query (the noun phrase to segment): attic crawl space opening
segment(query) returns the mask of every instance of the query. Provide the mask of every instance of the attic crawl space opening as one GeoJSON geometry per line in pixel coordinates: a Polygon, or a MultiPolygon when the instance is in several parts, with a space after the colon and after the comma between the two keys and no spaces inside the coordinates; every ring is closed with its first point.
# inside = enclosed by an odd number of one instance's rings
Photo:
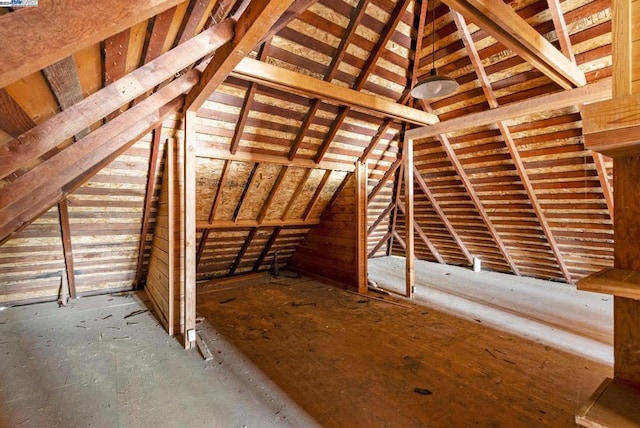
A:
{"type": "Polygon", "coordinates": [[[74,0],[58,3],[42,0],[36,8],[0,8],[0,240],[0,301],[9,304],[57,300],[62,292],[77,296],[146,288],[160,311],[164,326],[172,333],[188,331],[194,321],[196,283],[288,267],[366,293],[366,258],[390,255],[406,256],[409,295],[413,258],[470,267],[475,256],[485,269],[571,283],[613,264],[613,159],[584,147],[580,106],[611,97],[611,1],[602,0],[443,1],[385,0],[144,0],[133,5],[114,0],[92,4],[74,0]],[[412,99],[410,89],[434,67],[460,84],[456,93],[437,99],[412,99]]]}

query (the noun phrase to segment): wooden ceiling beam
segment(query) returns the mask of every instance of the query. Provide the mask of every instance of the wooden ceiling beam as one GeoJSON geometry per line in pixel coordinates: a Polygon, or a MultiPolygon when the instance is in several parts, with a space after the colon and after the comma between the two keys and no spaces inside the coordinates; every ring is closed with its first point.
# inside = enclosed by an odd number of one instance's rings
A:
{"type": "Polygon", "coordinates": [[[143,0],[135,2],[125,2],[118,0],[105,0],[98,2],[88,2],[84,0],[64,0],[62,1],[46,1],[33,8],[22,8],[12,13],[0,16],[0,40],[2,44],[2,61],[0,61],[0,88],[40,70],[49,65],[57,62],[85,48],[98,43],[107,38],[179,4],[185,0],[143,0]]]}
{"type": "Polygon", "coordinates": [[[197,111],[208,98],[229,75],[240,61],[250,53],[269,32],[271,28],[291,4],[294,0],[252,0],[244,11],[235,24],[235,34],[232,40],[219,49],[203,72],[200,81],[187,95],[186,108],[190,111],[197,111]]]}
{"type": "MultiPolygon", "coordinates": [[[[572,277],[569,271],[541,206],[539,202],[534,188],[529,178],[525,167],[510,131],[504,121],[498,121],[497,124],[505,144],[509,152],[520,180],[526,192],[539,224],[550,248],[555,258],[560,271],[564,278],[568,283],[573,283],[572,277]]],[[[474,44],[464,18],[456,12],[453,12],[454,20],[457,26],[461,38],[466,48],[489,105],[493,109],[498,108],[498,102],[487,75],[474,44]]]]}
{"type": "MultiPolygon", "coordinates": [[[[126,103],[161,83],[216,49],[231,38],[233,34],[232,22],[226,20],[143,66],[116,82],[100,90],[21,135],[19,139],[17,138],[0,147],[0,178],[7,176],[17,169],[53,149],[62,142],[85,129],[126,103]]],[[[26,8],[21,10],[34,9],[39,8],[26,8]]]]}
{"type": "Polygon", "coordinates": [[[431,125],[438,122],[437,116],[418,109],[408,107],[388,100],[381,97],[371,95],[333,84],[299,73],[268,64],[249,58],[244,58],[235,68],[232,75],[241,79],[256,82],[266,86],[294,93],[303,96],[317,98],[340,105],[344,105],[379,116],[392,118],[396,120],[405,121],[422,126],[431,125]]]}
{"type": "Polygon", "coordinates": [[[214,221],[212,224],[204,221],[198,221],[196,224],[196,230],[231,230],[244,229],[258,227],[269,227],[308,228],[319,224],[320,219],[311,219],[307,220],[297,219],[268,219],[260,223],[256,220],[238,220],[237,222],[229,221],[214,221]]]}
{"type": "Polygon", "coordinates": [[[518,14],[511,6],[500,1],[488,0],[443,0],[449,7],[467,18],[544,74],[564,89],[570,89],[575,86],[579,87],[586,85],[586,79],[583,72],[523,19],[518,14]]]}
{"type": "Polygon", "coordinates": [[[196,152],[198,157],[226,160],[232,160],[246,162],[259,162],[294,167],[313,169],[327,169],[352,172],[355,168],[354,163],[345,163],[329,161],[324,161],[317,163],[310,159],[296,159],[292,161],[285,156],[281,156],[268,154],[254,153],[250,151],[238,151],[234,154],[230,154],[228,150],[218,149],[207,147],[205,142],[198,141],[196,145],[196,152]]]}
{"type": "Polygon", "coordinates": [[[502,121],[545,111],[551,111],[581,104],[610,99],[611,97],[612,81],[608,78],[586,86],[570,90],[532,98],[514,103],[449,120],[425,127],[415,128],[407,132],[407,137],[413,140],[462,131],[466,129],[492,124],[502,121]]]}
{"type": "Polygon", "coordinates": [[[143,136],[161,124],[163,120],[178,110],[184,101],[181,95],[194,85],[197,80],[198,72],[193,70],[168,85],[151,97],[104,125],[81,140],[63,150],[4,186],[0,198],[0,240],[32,222],[36,218],[89,179],[143,136]]]}

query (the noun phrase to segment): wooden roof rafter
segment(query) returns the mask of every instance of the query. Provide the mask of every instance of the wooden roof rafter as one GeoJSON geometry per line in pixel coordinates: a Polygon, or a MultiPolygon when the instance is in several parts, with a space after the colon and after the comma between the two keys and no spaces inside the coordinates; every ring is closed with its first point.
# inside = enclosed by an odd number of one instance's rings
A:
{"type": "MultiPolygon", "coordinates": [[[[351,39],[361,21],[364,16],[365,12],[370,0],[360,0],[356,8],[353,10],[351,18],[347,27],[334,54],[325,74],[323,80],[330,83],[333,79],[337,70],[345,55],[351,39]]],[[[322,100],[316,97],[312,102],[303,120],[302,124],[290,149],[288,156],[289,160],[293,160],[308,131],[310,126],[314,119],[322,100]]]]}
{"type": "MultiPolygon", "coordinates": [[[[564,278],[568,283],[572,283],[572,278],[557,244],[552,231],[547,221],[523,162],[521,158],[508,126],[502,121],[498,121],[497,124],[501,134],[522,184],[523,185],[535,214],[557,263],[560,270],[564,278]]],[[[498,107],[498,102],[492,88],[479,56],[467,27],[464,17],[456,12],[452,12],[456,24],[462,40],[469,54],[470,59],[478,78],[490,108],[494,109],[498,107]]]]}
{"type": "Polygon", "coordinates": [[[281,17],[294,0],[252,0],[234,24],[235,31],[234,38],[220,48],[216,53],[203,72],[199,82],[189,93],[186,100],[186,109],[190,111],[197,111],[218,86],[226,79],[240,61],[247,56],[262,39],[267,36],[275,23],[281,17]]]}
{"type": "Polygon", "coordinates": [[[448,231],[467,260],[471,265],[473,262],[473,257],[449,220],[440,206],[435,197],[420,174],[416,166],[414,164],[414,176],[418,186],[425,195],[436,213],[445,226],[448,231]]]}
{"type": "MultiPolygon", "coordinates": [[[[258,84],[251,82],[245,96],[245,98],[239,114],[239,119],[236,125],[233,136],[230,143],[230,153],[235,154],[240,143],[245,125],[249,116],[256,93],[258,88],[258,84]]],[[[268,54],[268,50],[270,43],[270,39],[268,39],[262,43],[258,51],[257,60],[264,61],[268,54]]]]}
{"type": "Polygon", "coordinates": [[[482,29],[540,71],[564,89],[570,89],[575,86],[579,87],[586,85],[586,79],[584,73],[540,34],[534,29],[507,4],[489,0],[441,0],[453,10],[459,13],[482,29]]]}
{"type": "MultiPolygon", "coordinates": [[[[395,5],[394,9],[391,13],[391,19],[386,25],[384,30],[381,34],[373,50],[368,57],[353,86],[354,90],[359,91],[363,89],[381,56],[386,48],[386,46],[401,21],[403,13],[409,5],[410,0],[401,0],[395,5]]],[[[347,105],[342,107],[338,115],[334,120],[314,159],[318,162],[322,161],[331,143],[349,114],[351,107],[347,105]]]]}

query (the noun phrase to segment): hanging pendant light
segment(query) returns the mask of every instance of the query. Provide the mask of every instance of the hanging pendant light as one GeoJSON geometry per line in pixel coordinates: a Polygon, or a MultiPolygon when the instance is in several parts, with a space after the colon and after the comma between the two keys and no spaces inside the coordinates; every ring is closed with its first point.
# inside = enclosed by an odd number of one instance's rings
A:
{"type": "Polygon", "coordinates": [[[437,98],[446,96],[452,94],[458,89],[459,85],[454,79],[447,76],[438,75],[437,69],[435,66],[435,38],[436,34],[435,29],[435,0],[433,1],[432,12],[433,17],[432,24],[433,31],[432,38],[432,68],[428,76],[420,79],[412,89],[410,94],[413,98],[420,99],[437,98]]]}

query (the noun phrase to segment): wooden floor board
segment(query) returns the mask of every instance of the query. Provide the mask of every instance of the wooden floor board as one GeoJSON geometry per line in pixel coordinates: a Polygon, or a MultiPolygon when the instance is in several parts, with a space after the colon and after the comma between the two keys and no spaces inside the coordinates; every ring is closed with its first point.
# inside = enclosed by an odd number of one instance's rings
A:
{"type": "Polygon", "coordinates": [[[507,333],[494,330],[477,321],[470,321],[398,299],[402,306],[351,294],[313,280],[280,276],[241,283],[198,295],[198,312],[208,320],[206,324],[230,341],[300,406],[323,426],[401,426],[405,427],[498,426],[573,426],[576,409],[611,371],[609,366],[507,333]],[[431,391],[430,396],[415,392],[415,388],[431,391]]]}

